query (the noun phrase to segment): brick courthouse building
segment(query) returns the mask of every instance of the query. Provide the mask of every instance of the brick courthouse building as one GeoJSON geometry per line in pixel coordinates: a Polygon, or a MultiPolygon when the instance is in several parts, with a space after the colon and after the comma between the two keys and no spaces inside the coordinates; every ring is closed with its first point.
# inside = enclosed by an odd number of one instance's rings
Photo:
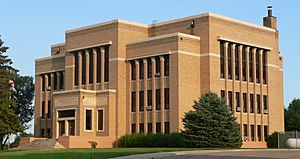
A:
{"type": "Polygon", "coordinates": [[[279,51],[278,40],[278,32],[276,28],[276,18],[269,9],[268,16],[263,19],[263,26],[257,25],[211,13],[207,13],[169,21],[148,25],[122,20],[116,20],[66,31],[65,36],[65,43],[51,45],[51,56],[35,60],[36,71],[35,100],[35,137],[44,137],[55,138],[66,147],[90,147],[88,141],[92,140],[98,142],[98,147],[115,147],[116,140],[122,135],[135,132],[158,133],[178,132],[183,128],[182,119],[184,113],[192,109],[192,104],[202,93],[215,92],[224,98],[240,125],[243,139],[243,147],[266,147],[265,137],[273,131],[284,131],[283,92],[283,58],[279,51]]]}

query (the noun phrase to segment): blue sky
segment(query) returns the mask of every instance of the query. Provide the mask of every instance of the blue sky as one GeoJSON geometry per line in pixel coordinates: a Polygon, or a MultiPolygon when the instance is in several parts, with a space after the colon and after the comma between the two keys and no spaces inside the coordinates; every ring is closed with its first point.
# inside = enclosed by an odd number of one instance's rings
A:
{"type": "Polygon", "coordinates": [[[106,21],[119,18],[138,22],[142,23],[151,24],[153,20],[163,21],[208,12],[212,12],[257,24],[262,24],[262,19],[267,13],[266,7],[273,4],[273,14],[278,17],[278,28],[280,32],[280,50],[284,57],[284,84],[285,106],[294,98],[300,98],[300,72],[298,66],[300,58],[299,43],[300,32],[299,28],[300,24],[300,1],[296,0],[253,0],[249,1],[233,0],[219,1],[221,0],[152,0],[148,1],[138,0],[129,0],[125,1],[109,0],[110,1],[90,0],[79,1],[71,0],[53,0],[49,1],[33,0],[24,1],[12,0],[1,0],[1,14],[0,31],[1,37],[10,48],[8,52],[14,62],[14,66],[19,69],[21,74],[34,76],[34,59],[49,56],[50,54],[50,45],[57,43],[64,42],[64,31],[70,29],[106,21]]]}

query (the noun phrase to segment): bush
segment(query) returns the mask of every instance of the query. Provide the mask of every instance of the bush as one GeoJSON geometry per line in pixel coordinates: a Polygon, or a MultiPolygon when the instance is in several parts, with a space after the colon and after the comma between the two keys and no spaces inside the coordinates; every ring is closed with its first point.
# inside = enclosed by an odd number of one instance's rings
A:
{"type": "Polygon", "coordinates": [[[188,147],[189,145],[183,138],[181,134],[179,133],[162,134],[158,133],[159,134],[154,134],[148,133],[150,134],[139,133],[135,133],[137,134],[129,134],[122,136],[119,140],[119,147],[188,147]]]}
{"type": "Polygon", "coordinates": [[[97,144],[97,142],[95,141],[89,141],[90,145],[91,143],[91,148],[96,148],[97,144]]]}

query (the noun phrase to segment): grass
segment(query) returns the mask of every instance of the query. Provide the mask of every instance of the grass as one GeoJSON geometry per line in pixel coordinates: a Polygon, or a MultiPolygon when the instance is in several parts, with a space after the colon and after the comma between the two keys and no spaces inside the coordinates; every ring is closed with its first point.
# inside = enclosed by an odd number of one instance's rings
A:
{"type": "Polygon", "coordinates": [[[202,150],[204,149],[196,148],[105,148],[97,149],[60,149],[38,150],[20,150],[0,151],[0,159],[103,159],[115,157],[131,155],[136,154],[150,153],[159,152],[182,151],[195,150],[202,150]]]}

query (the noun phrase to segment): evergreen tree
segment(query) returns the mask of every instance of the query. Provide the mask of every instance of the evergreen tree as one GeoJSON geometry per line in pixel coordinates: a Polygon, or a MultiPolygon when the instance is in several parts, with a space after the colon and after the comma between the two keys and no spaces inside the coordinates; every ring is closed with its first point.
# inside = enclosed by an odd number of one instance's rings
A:
{"type": "Polygon", "coordinates": [[[284,112],[285,112],[285,130],[288,131],[300,131],[300,99],[295,99],[289,104],[288,108],[286,108],[284,112]]]}
{"type": "Polygon", "coordinates": [[[0,144],[2,151],[8,139],[11,134],[16,133],[22,131],[22,127],[18,116],[14,111],[12,108],[15,106],[15,102],[12,99],[11,86],[9,82],[13,77],[13,75],[16,71],[17,70],[12,67],[11,68],[12,61],[5,55],[4,54],[8,48],[8,47],[3,46],[3,42],[0,38],[0,144]]]}
{"type": "Polygon", "coordinates": [[[236,119],[229,110],[225,103],[217,94],[213,93],[208,93],[201,96],[201,98],[197,101],[195,101],[193,107],[195,109],[185,113],[183,120],[185,130],[182,131],[184,138],[194,146],[197,147],[208,147],[231,148],[236,148],[240,147],[242,143],[239,124],[235,121],[236,119]]]}

